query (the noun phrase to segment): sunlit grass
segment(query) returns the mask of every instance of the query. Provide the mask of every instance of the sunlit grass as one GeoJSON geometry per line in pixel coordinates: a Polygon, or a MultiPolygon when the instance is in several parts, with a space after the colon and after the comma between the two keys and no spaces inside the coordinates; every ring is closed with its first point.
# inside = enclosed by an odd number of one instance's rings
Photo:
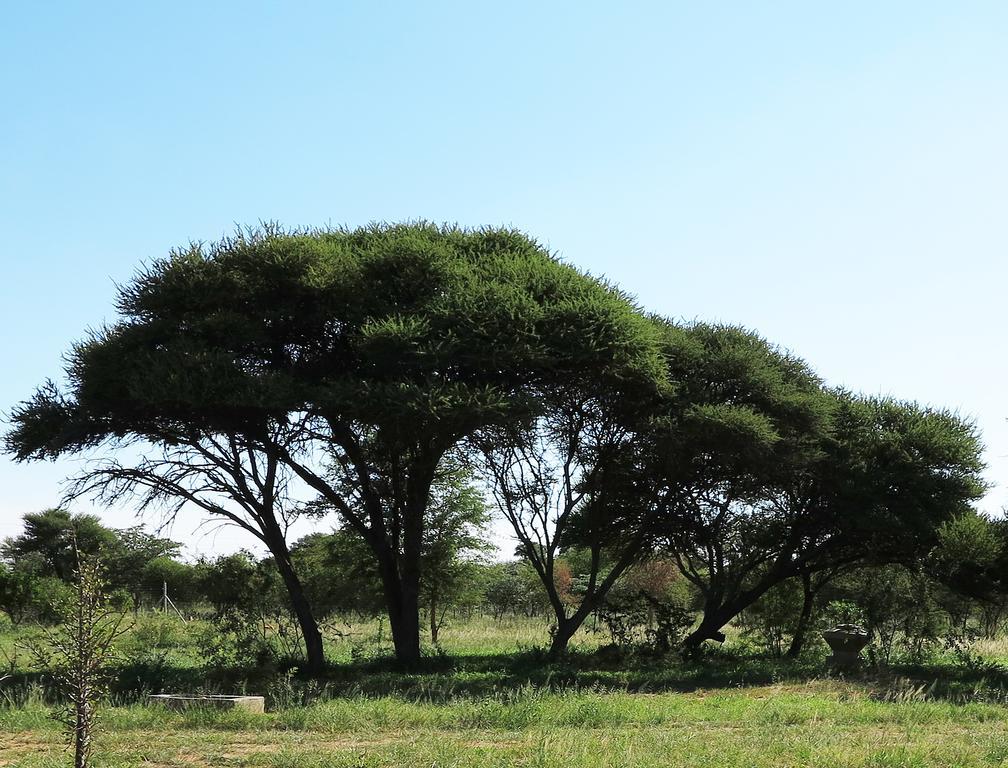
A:
{"type": "MultiPolygon", "coordinates": [[[[549,645],[549,620],[542,617],[505,616],[499,619],[489,615],[476,614],[470,617],[449,618],[440,631],[438,645],[443,653],[450,655],[485,655],[514,653],[533,648],[543,648],[549,645]]],[[[375,656],[392,655],[393,649],[387,619],[345,619],[331,622],[326,626],[327,656],[335,662],[347,661],[362,653],[375,656]]],[[[590,621],[571,640],[571,650],[594,650],[605,640],[603,635],[594,630],[590,621]]],[[[425,626],[423,633],[423,641],[429,653],[436,652],[425,626]]]]}
{"type": "MultiPolygon", "coordinates": [[[[100,765],[223,766],[253,765],[307,768],[314,766],[584,766],[998,766],[1008,757],[1004,708],[994,705],[957,705],[936,701],[897,703],[878,702],[855,684],[815,681],[798,686],[765,686],[729,691],[699,691],[685,694],[553,693],[525,689],[510,696],[436,704],[409,702],[390,697],[338,699],[258,716],[201,711],[176,714],[138,706],[108,710],[99,743],[100,765]]],[[[28,768],[57,765],[65,756],[58,731],[30,707],[1,717],[0,761],[28,768]]]]}
{"type": "MultiPolygon", "coordinates": [[[[153,685],[150,666],[161,664],[186,685],[236,692],[247,687],[267,695],[269,711],[263,716],[200,709],[178,714],[136,703],[139,692],[118,695],[102,712],[96,767],[284,766],[290,768],[409,766],[557,766],[739,766],[987,766],[1008,764],[1006,689],[995,668],[963,671],[948,659],[928,667],[871,671],[848,681],[825,678],[820,649],[798,664],[755,655],[736,631],[730,631],[728,648],[702,662],[592,654],[607,638],[589,627],[576,638],[573,656],[552,665],[534,650],[548,643],[548,623],[542,619],[475,617],[447,622],[438,649],[426,644],[430,663],[418,671],[398,670],[392,662],[387,623],[377,620],[341,622],[329,628],[327,653],[334,666],[321,685],[287,675],[283,668],[236,670],[237,677],[213,679],[202,653],[200,634],[215,631],[210,624],[142,614],[121,648],[124,669],[136,669],[138,685],[153,685]]],[[[0,683],[0,765],[33,768],[63,766],[68,757],[50,704],[30,674],[14,687],[0,683]]],[[[1008,641],[979,642],[973,650],[992,663],[1008,657],[1008,641]]],[[[17,632],[0,631],[0,652],[11,653],[17,632]]],[[[31,664],[19,656],[22,673],[31,664]]]]}

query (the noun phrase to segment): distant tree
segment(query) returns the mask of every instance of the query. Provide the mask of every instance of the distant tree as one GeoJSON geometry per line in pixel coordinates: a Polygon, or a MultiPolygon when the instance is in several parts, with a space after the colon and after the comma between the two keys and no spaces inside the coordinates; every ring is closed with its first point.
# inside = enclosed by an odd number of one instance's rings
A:
{"type": "Polygon", "coordinates": [[[932,574],[958,592],[980,599],[988,599],[1001,590],[1004,581],[1008,577],[1001,567],[1006,559],[1005,547],[1007,543],[1002,532],[1003,524],[999,521],[993,521],[970,508],[943,522],[937,530],[937,545],[933,551],[928,566],[932,574]]]}
{"type": "Polygon", "coordinates": [[[525,559],[491,564],[484,573],[484,598],[496,621],[509,614],[530,617],[550,612],[551,607],[541,584],[539,575],[525,559]]]}
{"type": "Polygon", "coordinates": [[[103,554],[116,544],[116,533],[105,526],[94,515],[72,515],[63,509],[50,509],[42,512],[24,514],[23,519],[23,532],[18,536],[6,539],[0,548],[0,555],[11,563],[19,564],[22,569],[38,569],[41,575],[53,575],[66,582],[72,581],[76,566],[75,539],[82,554],[92,556],[103,554]]]}
{"type": "Polygon", "coordinates": [[[166,587],[170,599],[176,606],[191,605],[201,598],[198,570],[194,566],[167,556],[160,556],[147,561],[144,565],[137,582],[138,588],[140,592],[154,598],[161,594],[166,587]]]}
{"type": "Polygon", "coordinates": [[[108,584],[110,588],[123,590],[130,594],[135,609],[139,609],[142,597],[146,594],[150,594],[149,585],[144,583],[144,576],[151,562],[158,560],[170,560],[178,556],[181,546],[178,542],[147,533],[139,526],[114,531],[115,539],[103,550],[103,559],[108,575],[108,584]]]}
{"type": "Polygon", "coordinates": [[[624,379],[660,368],[656,346],[635,308],[617,292],[562,263],[520,232],[490,229],[470,231],[421,223],[342,230],[284,233],[272,226],[211,245],[194,245],[155,262],[121,290],[118,305],[124,319],[77,346],[68,365],[68,392],[48,384],[15,410],[5,447],[20,460],[54,457],[94,447],[138,446],[155,462],[115,469],[113,478],[201,508],[259,534],[279,566],[301,621],[312,667],[322,663],[321,639],[298,589],[271,488],[277,461],[322,496],[368,544],[380,574],[397,657],[408,663],[420,658],[419,615],[424,528],[431,487],[443,457],[478,428],[512,421],[536,410],[540,394],[582,379],[624,379]],[[195,468],[183,459],[202,456],[195,468]]]}
{"type": "Polygon", "coordinates": [[[381,614],[384,608],[382,584],[368,544],[352,529],[346,526],[329,533],[312,533],[296,541],[291,548],[292,559],[303,579],[306,592],[319,618],[328,617],[337,614],[353,614],[359,617],[369,617],[381,614]]]}
{"type": "Polygon", "coordinates": [[[28,615],[36,599],[37,591],[37,578],[28,572],[0,563],[0,611],[6,613],[12,623],[16,626],[28,615]]]}
{"type": "Polygon", "coordinates": [[[200,592],[213,607],[218,617],[233,612],[249,611],[256,613],[271,612],[275,604],[276,575],[274,570],[260,567],[259,561],[249,551],[239,552],[222,556],[214,560],[197,562],[196,570],[200,592]]]}
{"type": "MultiPolygon", "coordinates": [[[[110,590],[122,590],[130,595],[136,609],[146,587],[143,583],[142,574],[147,563],[156,558],[177,556],[181,544],[148,533],[139,526],[119,530],[106,527],[94,515],[73,515],[61,509],[51,509],[43,512],[26,514],[23,519],[24,529],[20,535],[6,540],[0,548],[3,557],[14,565],[14,572],[26,578],[30,573],[37,583],[40,578],[54,576],[67,584],[72,580],[76,562],[75,543],[83,555],[101,559],[105,584],[110,590]]],[[[47,591],[44,584],[35,583],[35,590],[47,591]]]]}
{"type": "Polygon", "coordinates": [[[690,584],[681,576],[675,562],[660,556],[653,556],[634,565],[617,581],[596,611],[596,618],[608,629],[613,646],[626,648],[636,645],[642,649],[661,654],[668,652],[678,643],[695,619],[695,594],[690,584]]]}
{"type": "Polygon", "coordinates": [[[935,592],[937,600],[949,616],[949,620],[955,631],[963,636],[974,631],[972,625],[974,618],[980,631],[990,638],[997,634],[1008,606],[1008,528],[1003,519],[992,519],[974,510],[967,510],[939,526],[937,545],[922,563],[924,571],[941,586],[935,592]]]}
{"type": "Polygon", "coordinates": [[[478,561],[492,548],[486,538],[486,529],[489,523],[489,514],[481,492],[471,483],[469,474],[462,466],[449,462],[433,483],[426,524],[421,561],[421,592],[428,614],[431,642],[437,643],[446,608],[477,597],[473,586],[478,587],[478,561]]]}

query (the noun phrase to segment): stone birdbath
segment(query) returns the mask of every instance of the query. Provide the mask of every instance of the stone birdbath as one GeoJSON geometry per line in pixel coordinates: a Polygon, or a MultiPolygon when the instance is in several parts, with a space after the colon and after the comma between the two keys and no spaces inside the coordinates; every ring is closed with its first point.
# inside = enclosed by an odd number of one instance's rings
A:
{"type": "Polygon", "coordinates": [[[859,668],[861,664],[860,652],[869,643],[870,637],[867,631],[854,624],[839,624],[835,628],[823,632],[823,637],[833,652],[827,660],[827,664],[830,669],[841,671],[853,671],[859,668]]]}

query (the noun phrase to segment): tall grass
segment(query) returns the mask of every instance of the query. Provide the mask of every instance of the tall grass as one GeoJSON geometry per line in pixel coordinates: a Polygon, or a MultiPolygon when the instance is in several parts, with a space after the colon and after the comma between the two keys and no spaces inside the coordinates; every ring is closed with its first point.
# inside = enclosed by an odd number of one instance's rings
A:
{"type": "MultiPolygon", "coordinates": [[[[818,680],[800,684],[683,693],[639,694],[580,691],[549,692],[529,687],[479,699],[462,698],[438,704],[405,701],[400,698],[358,696],[321,702],[257,716],[242,713],[192,710],[176,713],[136,705],[109,711],[107,734],[98,746],[104,766],[283,766],[293,768],[332,766],[561,766],[750,766],[999,766],[1008,756],[1004,707],[987,704],[958,705],[935,701],[880,702],[855,683],[818,680]]],[[[57,765],[62,749],[58,733],[25,710],[10,710],[0,715],[0,760],[26,768],[57,765]]]]}

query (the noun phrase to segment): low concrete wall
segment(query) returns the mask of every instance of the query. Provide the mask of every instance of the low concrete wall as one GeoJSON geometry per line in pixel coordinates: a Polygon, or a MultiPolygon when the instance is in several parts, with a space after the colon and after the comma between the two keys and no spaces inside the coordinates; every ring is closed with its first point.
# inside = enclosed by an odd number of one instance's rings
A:
{"type": "Polygon", "coordinates": [[[254,713],[264,713],[264,697],[260,696],[197,695],[175,694],[153,694],[148,696],[148,703],[160,705],[172,710],[179,711],[194,708],[238,709],[254,713]]]}

